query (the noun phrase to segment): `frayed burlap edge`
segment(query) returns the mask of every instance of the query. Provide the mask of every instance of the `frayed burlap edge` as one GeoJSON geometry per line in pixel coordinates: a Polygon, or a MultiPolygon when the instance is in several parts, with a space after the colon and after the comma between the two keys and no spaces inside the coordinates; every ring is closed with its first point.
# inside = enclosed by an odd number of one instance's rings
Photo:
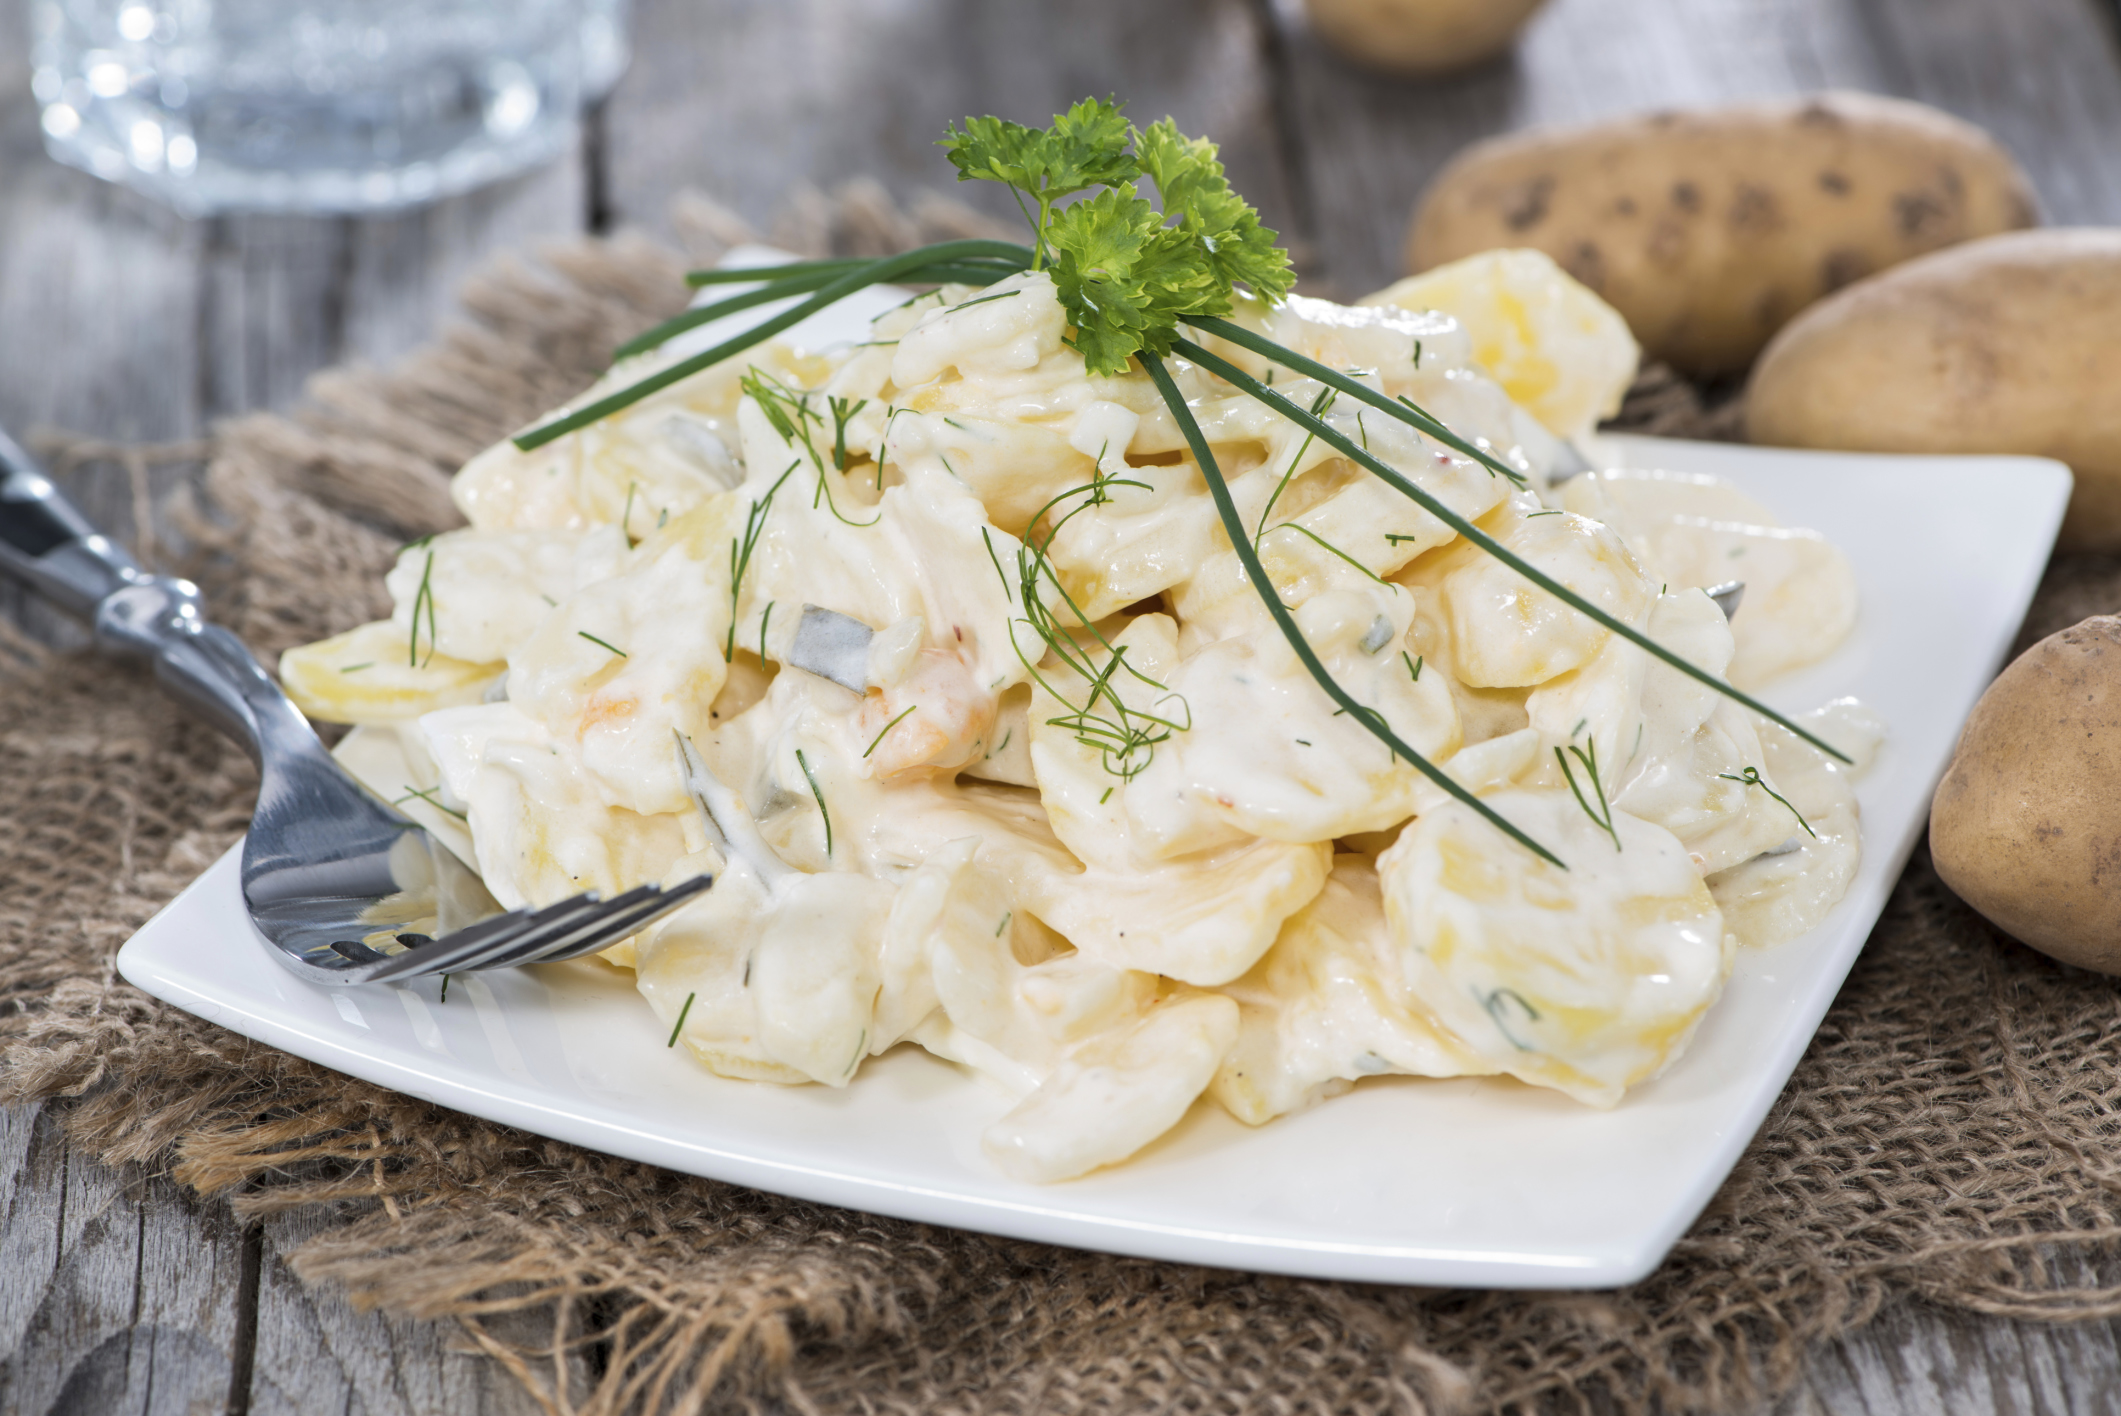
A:
{"type": "MultiPolygon", "coordinates": [[[[325,1205],[339,1220],[292,1255],[297,1272],[398,1312],[453,1320],[555,1413],[787,1408],[803,1411],[1113,1412],[1174,1406],[1202,1412],[1717,1411],[1762,1403],[1794,1382],[1808,1344],[1852,1330],[1896,1299],[2054,1322],[2121,1314],[2121,1286],[2104,1276],[2121,1234],[2121,1165],[2116,1164],[2116,983],[2060,968],[1999,937],[1944,890],[1919,854],[1785,1096],[1709,1210],[1655,1276],[1627,1290],[1584,1294],[1452,1293],[1259,1277],[1053,1249],[809,1205],[585,1152],[358,1083],[158,1004],[115,979],[115,946],[241,832],[254,779],[240,753],[171,712],[142,677],[103,661],[47,654],[13,636],[0,643],[0,862],[0,994],[6,998],[0,1100],[61,1099],[72,1143],[104,1161],[162,1167],[247,1216],[325,1205]],[[545,1343],[497,1336],[498,1317],[542,1313],[545,1343]]],[[[579,388],[615,342],[681,302],[678,254],[636,237],[553,249],[498,269],[465,292],[466,321],[397,369],[320,376],[304,411],[224,426],[198,497],[173,518],[221,616],[265,654],[381,614],[379,575],[404,537],[454,523],[445,478],[463,457],[579,388]]],[[[798,203],[775,237],[798,250],[878,250],[979,224],[934,203],[908,218],[871,186],[798,203]]],[[[1732,422],[1665,375],[1639,384],[1628,420],[1658,431],[1716,435],[1732,422]]],[[[2081,560],[2057,566],[2032,623],[2114,606],[2121,566],[2081,560]]],[[[698,199],[680,205],[680,229],[707,250],[747,235],[727,213],[698,199]]]]}

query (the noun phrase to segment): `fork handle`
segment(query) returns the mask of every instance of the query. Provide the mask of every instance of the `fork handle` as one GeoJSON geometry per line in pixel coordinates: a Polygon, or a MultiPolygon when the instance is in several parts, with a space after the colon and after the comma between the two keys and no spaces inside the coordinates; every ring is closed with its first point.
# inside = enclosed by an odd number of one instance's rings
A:
{"type": "Polygon", "coordinates": [[[4,430],[0,428],[0,568],[68,611],[84,618],[92,617],[98,604],[118,590],[150,579],[124,550],[102,534],[63,495],[4,430]]]}
{"type": "Polygon", "coordinates": [[[179,578],[149,574],[74,507],[4,430],[0,432],[0,570],[93,625],[97,645],[107,651],[151,660],[163,688],[260,758],[266,738],[315,739],[311,728],[234,634],[205,620],[197,586],[179,578]]]}

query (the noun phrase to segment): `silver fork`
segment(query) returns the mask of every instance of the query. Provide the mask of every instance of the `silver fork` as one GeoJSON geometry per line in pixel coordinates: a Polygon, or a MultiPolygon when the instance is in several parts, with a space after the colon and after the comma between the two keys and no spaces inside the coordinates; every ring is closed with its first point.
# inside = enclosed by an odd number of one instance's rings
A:
{"type": "Polygon", "coordinates": [[[232,633],[203,619],[198,589],[187,580],[148,574],[74,508],[10,438],[0,429],[0,569],[93,626],[96,644],[107,651],[151,660],[163,689],[247,748],[260,768],[257,808],[243,850],[241,883],[248,912],[282,964],[311,981],[344,986],[565,959],[607,948],[710,888],[711,878],[698,876],[665,890],[648,884],[604,900],[592,891],[538,910],[503,911],[475,874],[433,835],[362,788],[332,758],[304,718],[232,633]]]}

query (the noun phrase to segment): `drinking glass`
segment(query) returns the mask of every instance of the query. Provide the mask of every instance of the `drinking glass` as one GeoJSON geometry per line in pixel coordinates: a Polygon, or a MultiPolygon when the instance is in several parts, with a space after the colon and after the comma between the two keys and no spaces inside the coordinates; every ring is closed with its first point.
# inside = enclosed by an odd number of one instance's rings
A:
{"type": "Polygon", "coordinates": [[[542,163],[576,142],[581,103],[613,82],[626,59],[624,0],[32,0],[32,75],[47,148],[57,159],[155,195],[190,215],[237,209],[306,212],[380,212],[459,192],[542,163]]]}

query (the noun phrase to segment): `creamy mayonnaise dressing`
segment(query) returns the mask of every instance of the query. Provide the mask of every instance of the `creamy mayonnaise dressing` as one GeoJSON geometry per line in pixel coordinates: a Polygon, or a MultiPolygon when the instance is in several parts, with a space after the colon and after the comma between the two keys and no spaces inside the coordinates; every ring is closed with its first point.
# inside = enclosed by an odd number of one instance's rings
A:
{"type": "MultiPolygon", "coordinates": [[[[1318,688],[1249,585],[1183,437],[1144,375],[1088,376],[1049,277],[1034,271],[979,291],[947,286],[882,316],[864,345],[815,355],[771,343],[527,455],[504,443],[474,458],[454,483],[468,526],[409,546],[387,578],[394,616],[283,656],[282,679],[313,716],[360,724],[341,754],[364,780],[442,833],[510,907],[711,873],[707,895],[604,957],[633,970],[658,1026],[722,1076],[845,1087],[868,1058],[907,1041],[971,1070],[1013,1101],[983,1139],[994,1164],[1024,1180],[1058,1180],[1127,1158],[1208,1096],[1255,1125],[1375,1075],[1509,1075],[1603,1107],[1673,1062],[1722,987],[1737,943],[1768,944],[1811,928],[1845,890],[1860,854],[1849,771],[1540,591],[1273,410],[1174,360],[1270,582],[1333,678],[1394,734],[1567,863],[1542,862],[1398,756],[1318,688]],[[806,605],[871,628],[861,691],[786,665],[806,605]]],[[[1565,585],[1703,668],[1747,684],[1826,655],[1853,623],[1854,586],[1840,553],[1717,480],[1620,469],[1577,476],[1542,497],[1363,405],[1226,344],[1229,356],[1565,585]],[[1702,591],[1731,578],[1748,584],[1735,621],[1702,591]]],[[[1393,396],[1409,397],[1541,485],[1559,443],[1619,397],[1634,347],[1551,267],[1518,259],[1432,283],[1436,298],[1489,302],[1477,311],[1244,302],[1234,319],[1393,396]],[[1470,324],[1524,406],[1475,360],[1470,324]]],[[[1865,760],[1881,728],[1847,701],[1814,715],[1815,731],[1865,760]]],[[[616,370],[590,398],[671,356],[653,354],[616,370]]]]}

